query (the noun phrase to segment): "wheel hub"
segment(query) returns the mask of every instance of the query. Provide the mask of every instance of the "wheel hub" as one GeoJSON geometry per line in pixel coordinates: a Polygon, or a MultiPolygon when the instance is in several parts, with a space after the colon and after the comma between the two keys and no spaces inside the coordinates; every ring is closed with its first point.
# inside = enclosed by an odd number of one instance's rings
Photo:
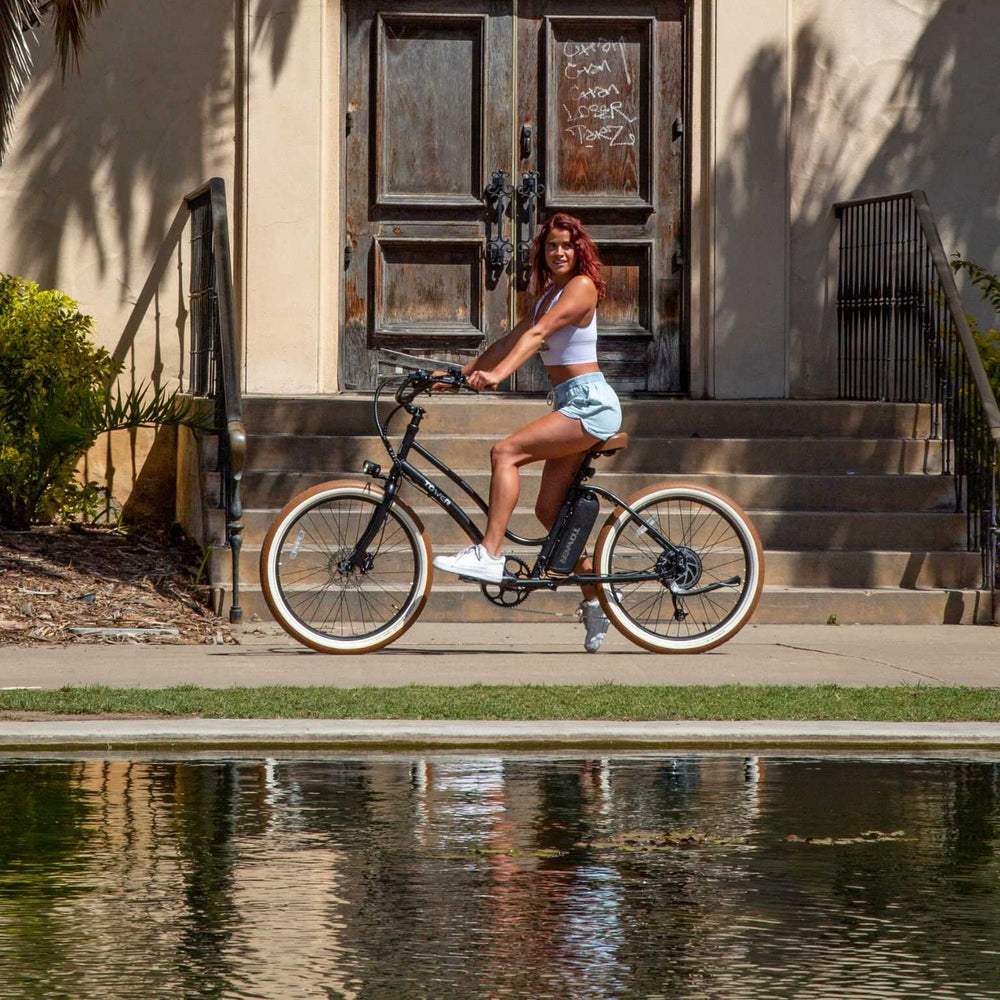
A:
{"type": "Polygon", "coordinates": [[[348,562],[353,553],[353,549],[338,549],[331,553],[328,560],[328,572],[331,578],[340,577],[354,578],[360,575],[365,575],[373,569],[374,559],[371,553],[366,553],[363,559],[358,563],[349,567],[348,562]]]}
{"type": "Polygon", "coordinates": [[[679,546],[675,552],[664,552],[658,560],[657,565],[661,583],[665,586],[673,584],[683,589],[689,589],[697,585],[703,572],[703,566],[700,558],[694,550],[686,546],[679,546]]]}

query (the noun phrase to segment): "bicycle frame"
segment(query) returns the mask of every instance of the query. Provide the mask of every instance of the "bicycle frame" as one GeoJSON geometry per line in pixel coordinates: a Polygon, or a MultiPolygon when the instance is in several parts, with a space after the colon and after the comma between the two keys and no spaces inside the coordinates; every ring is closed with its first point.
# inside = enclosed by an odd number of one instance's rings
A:
{"type": "MultiPolygon", "coordinates": [[[[482,542],[483,534],[462,507],[447,493],[437,486],[407,459],[412,450],[417,452],[464,491],[484,513],[488,513],[488,505],[474,488],[431,452],[415,440],[425,409],[402,402],[388,415],[384,429],[378,420],[378,392],[375,399],[375,420],[381,439],[393,463],[391,471],[384,476],[379,472],[368,472],[385,481],[384,495],[351,556],[345,562],[345,569],[353,569],[364,561],[369,545],[380,529],[402,481],[411,483],[448,513],[475,545],[482,542]],[[387,438],[387,427],[400,408],[405,408],[411,417],[398,450],[393,449],[387,438]]],[[[552,527],[546,536],[535,538],[525,538],[508,529],[504,536],[516,544],[541,548],[528,578],[516,578],[502,584],[505,589],[521,590],[554,589],[567,584],[628,583],[660,580],[660,574],[655,572],[604,575],[575,573],[557,577],[545,577],[547,562],[563,524],[572,509],[583,482],[595,473],[586,452],[552,527]]],[[[679,554],[679,548],[617,495],[599,486],[591,485],[586,488],[628,512],[631,518],[670,553],[679,554]]],[[[671,584],[671,591],[689,596],[704,592],[702,587],[683,591],[671,584]]],[[[704,589],[716,589],[717,584],[704,589]]]]}

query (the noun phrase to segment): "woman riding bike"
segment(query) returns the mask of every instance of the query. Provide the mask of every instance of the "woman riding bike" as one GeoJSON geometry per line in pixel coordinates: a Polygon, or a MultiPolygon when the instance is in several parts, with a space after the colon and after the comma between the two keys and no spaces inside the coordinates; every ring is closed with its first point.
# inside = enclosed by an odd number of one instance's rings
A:
{"type": "MultiPolygon", "coordinates": [[[[477,390],[493,389],[535,354],[540,354],[554,391],[554,410],[494,445],[491,451],[492,473],[487,527],[481,544],[469,546],[453,556],[436,556],[432,562],[436,568],[475,580],[499,584],[504,574],[503,540],[520,493],[520,467],[533,462],[545,461],[534,512],[546,529],[551,528],[583,455],[621,430],[621,409],[616,393],[605,380],[597,363],[597,308],[607,291],[596,246],[577,218],[558,212],[542,225],[534,241],[532,257],[533,307],[517,326],[462,369],[469,386],[477,390]]],[[[583,585],[579,614],[586,627],[585,650],[596,653],[611,624],[601,608],[593,585],[583,585]]],[[[592,572],[591,558],[582,555],[575,570],[579,573],[592,572]]]]}

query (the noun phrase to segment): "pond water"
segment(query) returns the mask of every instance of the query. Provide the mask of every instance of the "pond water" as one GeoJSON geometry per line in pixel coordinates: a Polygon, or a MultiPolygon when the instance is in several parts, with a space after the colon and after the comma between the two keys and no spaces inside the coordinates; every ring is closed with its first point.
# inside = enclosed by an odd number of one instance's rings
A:
{"type": "Polygon", "coordinates": [[[4,998],[388,998],[727,998],[1000,997],[1000,758],[995,756],[789,755],[775,753],[752,756],[718,753],[565,756],[456,754],[164,759],[0,758],[0,996],[4,998]]]}

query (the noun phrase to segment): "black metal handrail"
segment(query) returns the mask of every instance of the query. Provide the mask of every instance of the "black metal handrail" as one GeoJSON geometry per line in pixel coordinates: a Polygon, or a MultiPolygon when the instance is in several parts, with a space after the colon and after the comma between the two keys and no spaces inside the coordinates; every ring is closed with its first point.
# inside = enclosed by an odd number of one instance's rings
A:
{"type": "Polygon", "coordinates": [[[955,477],[956,509],[967,514],[967,547],[982,552],[984,589],[996,588],[998,564],[998,460],[1000,456],[1000,411],[975,343],[925,192],[915,190],[887,196],[839,202],[833,206],[840,223],[837,312],[839,348],[838,391],[840,398],[932,403],[932,434],[943,442],[943,473],[955,477]]]}
{"type": "Polygon", "coordinates": [[[191,339],[189,386],[192,395],[215,398],[218,433],[218,467],[221,479],[220,506],[226,511],[226,542],[231,551],[233,588],[229,617],[234,624],[243,620],[239,599],[239,560],[242,542],[242,509],[240,487],[246,452],[246,433],[242,415],[238,343],[235,323],[232,269],[225,184],[221,178],[213,178],[184,198],[191,217],[191,339]]]}

